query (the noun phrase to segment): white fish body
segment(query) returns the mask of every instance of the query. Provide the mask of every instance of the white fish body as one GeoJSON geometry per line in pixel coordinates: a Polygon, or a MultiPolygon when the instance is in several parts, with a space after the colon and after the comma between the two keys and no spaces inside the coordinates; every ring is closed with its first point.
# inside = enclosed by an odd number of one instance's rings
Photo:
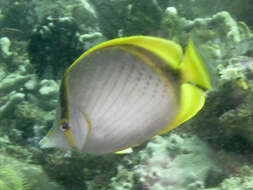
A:
{"type": "MultiPolygon", "coordinates": [[[[129,44],[106,46],[90,52],[85,55],[80,57],[67,71],[63,80],[60,95],[60,102],[59,117],[55,123],[55,127],[49,133],[42,141],[43,147],[75,147],[81,151],[93,154],[100,154],[119,151],[129,147],[136,146],[155,135],[167,130],[168,127],[174,122],[172,128],[193,116],[203,106],[204,102],[203,90],[195,90],[195,86],[183,88],[180,73],[175,71],[173,66],[169,67],[167,62],[163,58],[142,47],[127,45],[129,44]],[[181,103],[186,101],[181,97],[185,97],[184,89],[197,96],[197,105],[195,105],[191,114],[188,107],[187,112],[181,108],[181,103]]],[[[178,63],[181,58],[181,50],[179,46],[178,56],[173,52],[173,60],[178,63]]],[[[165,48],[161,47],[161,51],[165,48]]]]}
{"type": "MultiPolygon", "coordinates": [[[[119,48],[109,48],[87,56],[80,60],[79,64],[72,68],[67,79],[69,88],[70,105],[70,118],[75,117],[77,109],[86,114],[91,124],[91,130],[81,149],[86,152],[93,153],[113,152],[129,146],[136,145],[151,137],[168,126],[171,121],[176,115],[178,111],[178,86],[174,85],[176,80],[171,76],[161,76],[151,65],[145,64],[141,58],[135,56],[119,48]]],[[[86,126],[77,126],[80,127],[88,127],[86,126]]]]}

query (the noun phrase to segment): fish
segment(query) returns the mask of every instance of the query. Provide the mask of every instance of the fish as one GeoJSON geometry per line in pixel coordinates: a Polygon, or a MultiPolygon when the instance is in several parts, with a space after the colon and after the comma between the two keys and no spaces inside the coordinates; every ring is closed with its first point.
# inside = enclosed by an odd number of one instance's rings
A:
{"type": "Polygon", "coordinates": [[[84,52],[65,72],[61,83],[59,95],[59,104],[56,113],[56,118],[52,128],[48,133],[40,142],[41,148],[46,148],[55,147],[65,149],[75,149],[85,153],[98,155],[110,153],[128,153],[132,152],[132,148],[139,145],[157,135],[161,135],[171,130],[185,122],[194,116],[203,108],[205,101],[206,91],[212,88],[210,77],[205,65],[202,59],[195,48],[192,38],[190,38],[184,54],[182,47],[176,42],[157,37],[147,36],[130,36],[113,39],[102,43],[84,52]]]}

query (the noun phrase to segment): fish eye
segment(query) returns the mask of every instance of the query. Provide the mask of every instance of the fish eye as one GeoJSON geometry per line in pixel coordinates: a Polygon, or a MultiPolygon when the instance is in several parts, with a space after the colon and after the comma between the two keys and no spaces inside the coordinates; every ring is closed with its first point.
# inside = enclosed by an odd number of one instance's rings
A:
{"type": "Polygon", "coordinates": [[[60,130],[64,132],[65,131],[70,129],[69,123],[65,122],[64,122],[59,126],[60,128],[60,130]]]}

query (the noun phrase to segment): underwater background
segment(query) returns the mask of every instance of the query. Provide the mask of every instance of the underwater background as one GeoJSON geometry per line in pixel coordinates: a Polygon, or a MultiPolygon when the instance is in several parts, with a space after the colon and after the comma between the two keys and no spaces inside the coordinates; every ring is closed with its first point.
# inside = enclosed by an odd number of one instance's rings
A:
{"type": "Polygon", "coordinates": [[[8,0],[0,0],[0,190],[138,190],[253,190],[253,25],[253,5],[251,0],[116,0],[24,0],[20,1],[8,0]],[[142,145],[135,148],[133,153],[122,155],[109,154],[102,156],[95,156],[73,151],[65,151],[57,149],[43,149],[39,148],[39,142],[51,127],[55,118],[55,112],[58,101],[59,86],[65,69],[86,50],[104,41],[119,37],[135,35],[147,35],[166,38],[178,42],[184,49],[192,32],[197,40],[196,46],[205,61],[212,64],[215,69],[213,75],[215,85],[214,89],[208,92],[205,106],[196,117],[170,132],[161,136],[156,136],[142,145]]]}

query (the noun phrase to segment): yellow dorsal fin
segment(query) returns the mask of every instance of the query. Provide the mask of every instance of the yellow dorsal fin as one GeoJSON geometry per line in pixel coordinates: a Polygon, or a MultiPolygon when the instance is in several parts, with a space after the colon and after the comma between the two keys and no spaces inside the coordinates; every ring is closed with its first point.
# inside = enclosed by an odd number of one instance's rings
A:
{"type": "Polygon", "coordinates": [[[210,89],[211,87],[211,83],[209,75],[207,70],[202,60],[196,50],[194,46],[192,38],[190,38],[189,41],[185,54],[181,63],[180,66],[182,81],[182,83],[189,82],[199,86],[204,89],[210,89]]]}
{"type": "Polygon", "coordinates": [[[142,48],[151,52],[158,56],[158,57],[162,59],[173,69],[179,69],[179,64],[182,57],[182,50],[181,46],[176,43],[172,41],[160,38],[147,36],[133,36],[129,37],[125,37],[119,38],[104,42],[90,49],[81,55],[67,70],[67,72],[81,59],[85,56],[97,50],[108,47],[117,46],[129,45],[132,46],[142,48]]]}
{"type": "Polygon", "coordinates": [[[188,83],[185,83],[181,85],[181,103],[180,107],[179,112],[176,117],[170,125],[159,134],[161,134],[165,133],[168,131],[169,131],[183,123],[191,118],[199,112],[204,105],[205,101],[205,92],[201,89],[193,85],[188,83]]]}
{"type": "Polygon", "coordinates": [[[204,89],[211,89],[211,83],[210,79],[209,74],[201,58],[197,52],[195,48],[193,43],[192,38],[190,38],[185,54],[182,61],[180,65],[181,78],[182,82],[180,88],[181,93],[180,94],[180,106],[179,111],[177,115],[170,125],[165,128],[160,134],[166,133],[168,131],[178,126],[191,118],[195,115],[201,110],[204,105],[205,101],[205,94],[204,89]]]}

